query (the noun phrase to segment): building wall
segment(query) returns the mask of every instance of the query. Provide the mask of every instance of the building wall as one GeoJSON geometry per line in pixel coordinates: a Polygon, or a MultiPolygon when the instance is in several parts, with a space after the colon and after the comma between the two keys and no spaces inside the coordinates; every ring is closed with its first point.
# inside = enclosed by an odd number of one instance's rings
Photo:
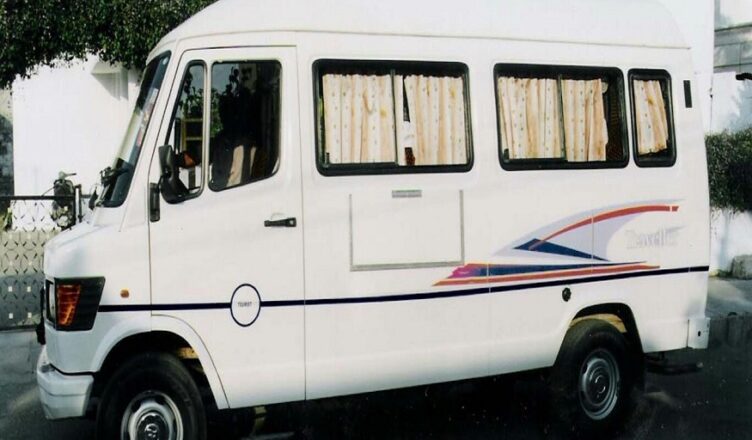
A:
{"type": "Polygon", "coordinates": [[[98,171],[111,164],[128,121],[137,93],[137,77],[135,73],[99,62],[94,56],[86,60],[76,61],[69,65],[55,68],[43,67],[29,79],[19,80],[13,84],[13,97],[15,168],[15,193],[21,195],[40,195],[49,189],[60,171],[78,173],[72,180],[81,184],[85,194],[98,179],[98,171]]]}
{"type": "MultiPolygon", "coordinates": [[[[752,81],[740,81],[735,78],[737,74],[743,72],[752,72],[752,0],[715,0],[715,41],[712,107],[710,131],[717,132],[726,130],[735,131],[752,127],[752,81]]],[[[723,211],[714,211],[711,220],[711,270],[729,270],[734,256],[752,254],[752,212],[734,213],[723,211]]]]}
{"type": "Polygon", "coordinates": [[[740,81],[735,78],[737,73],[746,72],[752,72],[752,0],[716,0],[715,41],[713,92],[713,109],[711,130],[715,132],[726,130],[735,131],[752,126],[752,81],[740,81]]]}

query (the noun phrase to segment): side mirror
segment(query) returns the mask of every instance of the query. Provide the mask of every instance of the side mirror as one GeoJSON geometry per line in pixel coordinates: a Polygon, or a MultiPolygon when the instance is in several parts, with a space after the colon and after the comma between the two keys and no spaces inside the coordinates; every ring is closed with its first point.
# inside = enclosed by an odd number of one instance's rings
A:
{"type": "Polygon", "coordinates": [[[188,193],[188,190],[179,178],[179,173],[177,163],[177,158],[171,146],[167,145],[163,145],[158,148],[158,152],[161,172],[159,183],[161,193],[167,203],[179,203],[183,201],[188,193]]]}
{"type": "Polygon", "coordinates": [[[160,198],[159,184],[151,183],[149,185],[149,206],[150,222],[156,222],[160,220],[160,203],[159,196],[160,198]]]}
{"type": "Polygon", "coordinates": [[[90,196],[88,203],[88,207],[91,212],[95,209],[97,200],[98,200],[98,196],[99,196],[96,189],[94,189],[94,190],[90,196]]]}

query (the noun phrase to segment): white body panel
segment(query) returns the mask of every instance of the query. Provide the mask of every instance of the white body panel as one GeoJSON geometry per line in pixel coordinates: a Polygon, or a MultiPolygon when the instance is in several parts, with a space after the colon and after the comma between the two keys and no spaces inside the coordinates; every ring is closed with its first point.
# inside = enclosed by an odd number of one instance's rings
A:
{"type": "MultiPolygon", "coordinates": [[[[101,305],[119,307],[142,306],[143,311],[100,311],[91,332],[61,332],[47,325],[49,362],[63,372],[97,372],[115,344],[129,335],[156,330],[175,332],[195,349],[220,409],[315,398],[491,375],[551,366],[572,319],[583,309],[604,304],[623,304],[632,311],[644,353],[707,344],[705,310],[708,254],[708,190],[700,110],[685,107],[681,83],[692,78],[689,51],[663,31],[649,45],[640,29],[619,27],[611,36],[598,26],[589,45],[583,29],[567,24],[547,38],[503,19],[518,36],[512,38],[487,23],[452,31],[453,21],[424,19],[410,35],[399,35],[392,23],[382,31],[356,32],[357,17],[339,30],[327,20],[315,31],[292,19],[275,18],[266,2],[258,2],[259,14],[237,14],[244,6],[232,1],[217,4],[168,36],[153,53],[174,52],[154,113],[161,123],[151,125],[126,203],[118,208],[98,208],[91,222],[55,239],[47,250],[47,277],[104,276],[106,280],[101,305]],[[624,77],[625,109],[629,109],[627,72],[634,68],[666,70],[672,77],[677,159],[673,167],[639,168],[634,162],[629,131],[630,159],[625,168],[509,171],[500,167],[493,68],[498,62],[619,68],[624,77]],[[452,62],[466,64],[473,161],[468,172],[324,177],[317,169],[313,63],[320,59],[395,60],[452,62]],[[223,60],[277,60],[282,64],[280,167],[270,179],[216,193],[207,188],[197,197],[173,206],[162,200],[160,221],[148,221],[147,187],[159,177],[156,149],[164,138],[185,65],[195,59],[210,63],[223,60]],[[550,234],[554,242],[615,262],[613,267],[590,265],[583,269],[522,275],[505,272],[505,265],[565,264],[573,258],[520,251],[520,244],[550,234]],[[253,285],[260,297],[260,314],[251,324],[241,325],[232,316],[233,291],[244,284],[253,285]],[[264,220],[295,216],[296,228],[264,229],[264,220]],[[227,28],[208,29],[223,12],[228,19],[227,28]],[[239,18],[252,17],[259,29],[240,28],[239,18]],[[571,288],[572,300],[562,301],[562,289],[571,288]],[[126,286],[133,294],[125,300],[117,294],[126,286]],[[481,276],[463,277],[464,270],[480,270],[481,276]]],[[[536,10],[542,3],[528,9],[513,1],[514,10],[536,10]]],[[[624,123],[630,128],[631,112],[625,110],[624,123]]]]}

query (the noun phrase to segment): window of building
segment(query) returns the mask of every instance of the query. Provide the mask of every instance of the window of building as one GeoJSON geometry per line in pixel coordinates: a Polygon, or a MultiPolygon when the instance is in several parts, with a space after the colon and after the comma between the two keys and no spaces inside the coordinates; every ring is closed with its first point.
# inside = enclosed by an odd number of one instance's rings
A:
{"type": "Polygon", "coordinates": [[[675,162],[676,152],[673,131],[671,104],[671,84],[670,77],[666,71],[632,70],[630,74],[630,86],[632,97],[633,133],[635,147],[635,160],[638,166],[671,166],[675,162]]]}
{"type": "Polygon", "coordinates": [[[245,62],[226,62],[212,64],[211,99],[209,186],[214,192],[243,185],[270,177],[276,172],[279,164],[280,112],[280,81],[281,65],[275,61],[249,61],[245,62]]]}
{"type": "Polygon", "coordinates": [[[496,70],[496,91],[499,141],[502,166],[506,169],[580,168],[621,167],[627,165],[627,157],[622,74],[618,69],[549,66],[509,65],[497,65],[496,70]]]}
{"type": "Polygon", "coordinates": [[[466,86],[466,66],[454,63],[358,62],[356,61],[318,61],[314,67],[317,83],[318,164],[322,174],[359,174],[461,171],[469,169],[472,161],[466,86]]]}
{"type": "Polygon", "coordinates": [[[181,83],[180,93],[175,105],[166,143],[171,146],[177,154],[178,176],[188,195],[196,194],[201,190],[203,176],[202,165],[204,138],[204,111],[205,67],[202,63],[193,63],[187,67],[181,83]]]}

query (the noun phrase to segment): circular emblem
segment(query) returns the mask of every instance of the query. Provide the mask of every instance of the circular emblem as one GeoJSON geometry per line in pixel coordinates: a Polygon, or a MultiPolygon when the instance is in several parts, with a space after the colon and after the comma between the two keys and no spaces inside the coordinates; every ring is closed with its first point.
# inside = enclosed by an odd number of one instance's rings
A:
{"type": "Polygon", "coordinates": [[[254,286],[248,284],[244,284],[237,287],[233,293],[231,301],[231,305],[230,309],[233,320],[239,325],[243,327],[247,327],[253,324],[259,316],[261,307],[261,300],[260,295],[254,286]]]}

